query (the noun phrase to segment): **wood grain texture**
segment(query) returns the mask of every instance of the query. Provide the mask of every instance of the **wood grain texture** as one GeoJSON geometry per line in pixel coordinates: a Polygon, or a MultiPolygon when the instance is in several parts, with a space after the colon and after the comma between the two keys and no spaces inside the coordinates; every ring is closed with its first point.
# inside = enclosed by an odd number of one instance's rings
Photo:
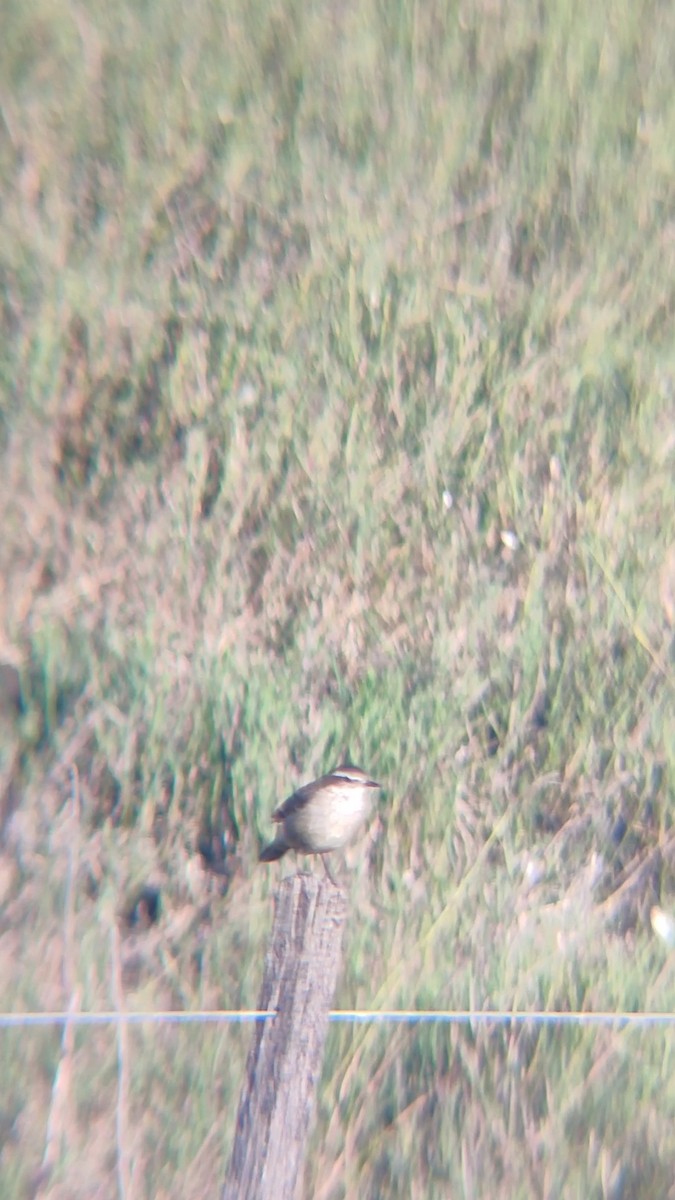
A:
{"type": "Polygon", "coordinates": [[[239,1106],[233,1151],[221,1200],[296,1200],[301,1184],[308,1135],[315,1108],[316,1089],[320,1078],[328,1021],[341,961],[341,949],[347,910],[346,896],[327,881],[308,874],[299,874],[283,879],[277,895],[275,916],[258,1009],[277,1013],[275,1018],[256,1024],[239,1106]]]}

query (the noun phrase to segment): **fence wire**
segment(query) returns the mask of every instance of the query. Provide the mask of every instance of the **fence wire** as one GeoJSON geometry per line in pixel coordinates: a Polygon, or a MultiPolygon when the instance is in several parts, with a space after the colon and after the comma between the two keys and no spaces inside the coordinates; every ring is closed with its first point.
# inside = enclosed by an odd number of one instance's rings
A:
{"type": "MultiPolygon", "coordinates": [[[[629,1026],[662,1027],[675,1026],[675,1012],[631,1011],[458,1010],[332,1010],[329,1015],[330,1021],[336,1023],[422,1024],[489,1025],[601,1026],[620,1028],[629,1026]]],[[[245,1010],[146,1011],[112,1011],[95,1012],[59,1011],[44,1012],[0,1013],[0,1028],[22,1028],[60,1026],[147,1025],[242,1024],[273,1020],[277,1014],[273,1011],[245,1010]]]]}

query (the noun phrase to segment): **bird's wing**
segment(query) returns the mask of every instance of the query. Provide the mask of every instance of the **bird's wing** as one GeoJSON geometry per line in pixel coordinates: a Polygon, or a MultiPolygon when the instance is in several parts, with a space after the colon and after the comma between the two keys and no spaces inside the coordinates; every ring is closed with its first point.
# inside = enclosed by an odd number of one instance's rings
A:
{"type": "Polygon", "coordinates": [[[327,775],[298,789],[281,803],[274,811],[271,819],[276,822],[280,822],[306,805],[318,791],[325,787],[332,776],[327,775]]]}

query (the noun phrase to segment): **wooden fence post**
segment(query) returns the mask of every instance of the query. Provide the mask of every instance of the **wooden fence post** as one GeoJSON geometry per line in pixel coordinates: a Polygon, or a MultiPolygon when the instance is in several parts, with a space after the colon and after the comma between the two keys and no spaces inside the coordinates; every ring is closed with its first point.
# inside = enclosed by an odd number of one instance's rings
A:
{"type": "Polygon", "coordinates": [[[277,1013],[274,1017],[257,1023],[247,1061],[246,1078],[240,1097],[233,1151],[221,1200],[293,1200],[300,1192],[308,1132],[315,1108],[315,1094],[320,1076],[328,1020],[341,961],[341,948],[347,910],[345,894],[327,881],[309,874],[298,874],[283,879],[277,894],[274,924],[267,955],[258,1009],[277,1013]]]}

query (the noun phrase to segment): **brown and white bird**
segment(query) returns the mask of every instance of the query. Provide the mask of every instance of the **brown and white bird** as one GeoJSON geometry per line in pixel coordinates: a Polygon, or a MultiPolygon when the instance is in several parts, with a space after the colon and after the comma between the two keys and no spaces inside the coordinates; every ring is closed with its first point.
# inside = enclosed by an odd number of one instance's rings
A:
{"type": "MultiPolygon", "coordinates": [[[[370,815],[374,793],[381,787],[360,768],[345,763],[333,769],[329,774],[301,787],[279,805],[272,815],[272,819],[279,826],[275,839],[261,852],[260,861],[269,862],[279,859],[290,849],[303,853],[325,855],[346,846],[355,839],[370,815]]],[[[324,866],[331,881],[335,883],[325,859],[324,866]]]]}

